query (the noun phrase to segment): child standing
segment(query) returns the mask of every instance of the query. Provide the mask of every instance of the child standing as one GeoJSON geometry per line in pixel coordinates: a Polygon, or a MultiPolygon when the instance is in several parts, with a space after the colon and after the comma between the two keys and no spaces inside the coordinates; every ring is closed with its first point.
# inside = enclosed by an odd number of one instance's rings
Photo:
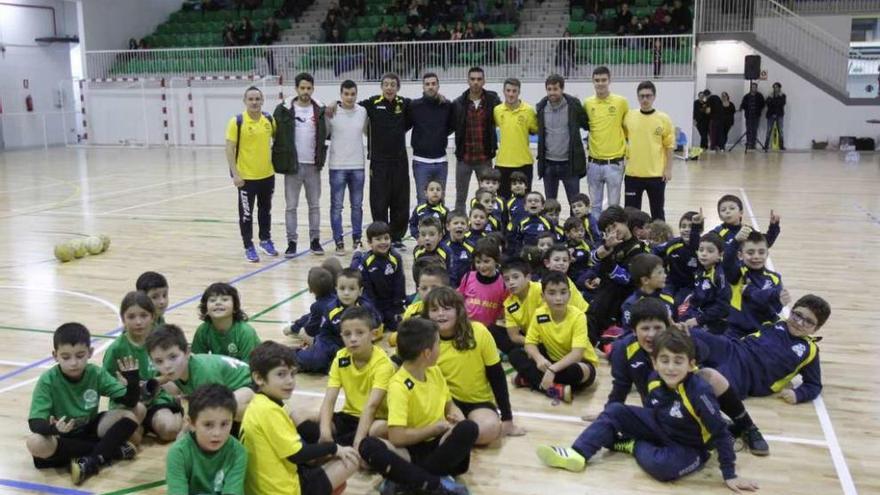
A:
{"type": "Polygon", "coordinates": [[[251,494],[316,494],[329,495],[341,487],[358,470],[358,456],[354,449],[329,442],[310,444],[304,443],[283,402],[289,399],[294,389],[297,365],[294,353],[290,348],[272,341],[267,341],[260,344],[251,355],[252,371],[251,375],[258,391],[243,418],[241,432],[241,442],[249,455],[245,483],[245,492],[251,494]],[[319,467],[309,465],[331,455],[332,460],[319,467]]]}
{"type": "Polygon", "coordinates": [[[199,388],[189,397],[187,421],[190,432],[180,437],[169,449],[166,460],[167,495],[186,495],[207,493],[229,495],[244,495],[244,483],[247,466],[247,452],[241,444],[231,433],[237,406],[234,393],[222,384],[209,384],[199,388]]]}
{"type": "Polygon", "coordinates": [[[137,278],[135,290],[145,292],[152,302],[155,309],[155,316],[153,324],[155,328],[165,323],[164,315],[168,305],[169,295],[169,285],[166,278],[162,274],[152,271],[148,271],[143,273],[137,278]]]}
{"type": "Polygon", "coordinates": [[[594,249],[601,243],[602,239],[596,218],[590,212],[590,199],[586,194],[578,193],[572,197],[570,202],[571,216],[581,221],[585,232],[585,241],[594,249]]]}
{"type": "Polygon", "coordinates": [[[418,205],[414,208],[409,221],[410,234],[419,241],[418,246],[422,245],[419,236],[419,226],[422,219],[430,216],[436,218],[440,221],[441,229],[446,222],[448,210],[443,203],[443,184],[438,180],[434,179],[427,182],[425,186],[425,196],[426,202],[418,205]]]}
{"type": "Polygon", "coordinates": [[[545,201],[543,195],[536,191],[532,191],[526,194],[525,201],[525,210],[526,216],[517,224],[513,224],[513,229],[509,236],[508,248],[510,253],[517,254],[524,246],[533,246],[537,244],[537,235],[543,232],[554,232],[550,221],[545,218],[542,213],[545,201]]]}
{"type": "Polygon", "coordinates": [[[504,233],[506,226],[502,212],[499,208],[497,199],[493,193],[487,189],[481,188],[476,191],[472,204],[480,204],[485,208],[488,213],[487,219],[486,232],[499,232],[504,233]]]}
{"type": "Polygon", "coordinates": [[[498,352],[491,335],[484,324],[469,319],[465,311],[465,300],[451,288],[437,288],[427,295],[422,315],[437,323],[440,337],[440,356],[437,363],[449,387],[454,401],[465,417],[475,422],[480,430],[476,445],[487,445],[504,435],[520,436],[526,432],[514,425],[506,380],[498,352]]]}
{"type": "Polygon", "coordinates": [[[237,289],[226,283],[218,283],[210,285],[204,292],[201,298],[199,306],[200,317],[203,321],[196,331],[191,346],[191,352],[198,354],[216,354],[229,356],[244,362],[248,362],[250,354],[260,341],[254,328],[247,323],[247,316],[241,308],[241,303],[237,289]]]}
{"type": "Polygon", "coordinates": [[[424,257],[431,257],[436,258],[437,262],[444,264],[449,269],[451,265],[451,253],[447,251],[441,243],[443,235],[443,224],[437,217],[427,216],[419,221],[418,230],[418,247],[414,250],[413,255],[414,261],[417,261],[424,257]]]}
{"type": "Polygon", "coordinates": [[[552,198],[545,201],[544,207],[542,213],[546,219],[550,222],[552,228],[551,231],[556,235],[555,242],[566,242],[564,230],[560,224],[561,209],[561,205],[558,200],[552,198]]]}
{"type": "MultiPolygon", "coordinates": [[[[113,377],[119,371],[117,364],[122,358],[133,358],[139,363],[140,401],[146,410],[142,424],[146,433],[153,432],[160,442],[170,442],[175,440],[183,424],[183,410],[178,401],[160,387],[156,379],[158,374],[145,347],[146,336],[155,328],[153,316],[155,312],[151,299],[141,291],[127,293],[120,304],[120,314],[124,330],[104,352],[103,367],[113,377]]],[[[115,401],[111,401],[111,410],[124,406],[115,401]]]]}
{"type": "Polygon", "coordinates": [[[569,281],[564,273],[551,271],[545,275],[541,283],[544,302],[536,311],[526,334],[524,349],[514,349],[509,355],[510,362],[518,373],[515,378],[516,385],[542,391],[552,398],[571,403],[573,389],[581,390],[588,387],[594,383],[596,376],[595,367],[599,364],[594,350],[587,340],[587,322],[584,312],[569,304],[571,296],[569,281]]]}
{"type": "Polygon", "coordinates": [[[387,223],[379,221],[369,225],[366,231],[367,241],[370,247],[370,251],[362,252],[358,251],[352,258],[351,267],[360,271],[364,290],[368,299],[373,303],[381,315],[380,319],[385,329],[392,332],[396,330],[400,316],[403,312],[406,295],[404,271],[402,257],[391,247],[391,230],[387,223]]]}
{"type": "Polygon", "coordinates": [[[25,443],[37,469],[69,466],[73,483],[79,485],[115,460],[134,459],[137,449],[129,440],[138,428],[138,421],[131,409],[137,405],[140,391],[138,361],[133,358],[122,358],[116,366],[125,381],[124,385],[102,368],[88,362],[93,353],[90,332],[80,323],[65,323],[56,329],[53,336],[53,357],[57,364],[42,374],[34,387],[27,424],[31,432],[25,443]],[[126,408],[98,413],[99,401],[102,396],[116,400],[126,408]]]}
{"type": "Polygon", "coordinates": [[[671,329],[662,333],[655,339],[652,360],[657,371],[649,387],[651,409],[613,403],[576,439],[571,448],[540,446],[537,451],[538,457],[547,465],[572,471],[583,471],[588,460],[603,447],[634,455],[639,465],[650,475],[660,481],[672,481],[698,470],[709,459],[709,445],[717,449],[724,483],[735,492],[757,490],[757,483],[737,477],[735,470],[735,456],[732,439],[709,384],[691,372],[695,364],[694,344],[686,334],[676,329],[671,329]],[[618,442],[618,434],[628,440],[618,442]]]}
{"type": "Polygon", "coordinates": [[[513,225],[517,225],[526,216],[525,207],[525,197],[528,192],[527,188],[528,180],[527,176],[523,172],[516,171],[511,174],[511,198],[508,199],[505,206],[508,216],[508,222],[507,231],[511,230],[513,225]]]}
{"type": "Polygon", "coordinates": [[[345,310],[340,317],[340,330],[345,347],[338,351],[331,365],[327,386],[320,411],[319,428],[319,442],[333,442],[358,448],[362,440],[368,436],[387,436],[387,408],[385,399],[390,379],[394,372],[394,366],[385,351],[372,343],[372,331],[378,324],[369,310],[361,307],[353,307],[345,310]],[[345,402],[341,411],[333,412],[341,389],[345,395],[345,402]]]}
{"type": "Polygon", "coordinates": [[[471,450],[479,435],[478,425],[465,417],[453,401],[450,390],[440,368],[436,366],[441,351],[437,323],[421,318],[413,318],[402,323],[398,333],[398,355],[405,361],[391,379],[388,392],[389,424],[389,443],[373,437],[366,437],[360,444],[359,453],[368,465],[388,480],[380,491],[384,493],[394,493],[398,486],[406,490],[421,490],[439,494],[467,494],[467,489],[449,476],[462,474],[468,470],[471,450]]]}
{"type": "Polygon", "coordinates": [[[463,295],[468,318],[489,327],[495,326],[503,311],[503,302],[507,298],[508,293],[498,268],[500,260],[500,249],[493,238],[484,238],[479,241],[474,252],[474,269],[465,276],[458,288],[458,292],[463,295]]]}
{"type": "Polygon", "coordinates": [[[468,231],[464,237],[464,241],[474,249],[478,240],[486,235],[488,222],[489,213],[482,204],[477,203],[472,206],[470,211],[469,218],[468,231]]]}
{"type": "Polygon", "coordinates": [[[468,216],[462,211],[457,210],[450,213],[447,219],[446,229],[447,235],[441,244],[451,256],[450,266],[448,273],[450,284],[455,287],[459,286],[460,281],[470,268],[474,247],[465,241],[465,235],[468,229],[468,216]]]}
{"type": "Polygon", "coordinates": [[[680,319],[687,328],[702,327],[714,334],[723,334],[727,329],[727,319],[731,297],[731,289],[724,275],[724,271],[719,266],[724,246],[724,242],[720,235],[714,232],[710,232],[701,236],[697,255],[700,267],[696,275],[692,291],[679,309],[680,319]]]}

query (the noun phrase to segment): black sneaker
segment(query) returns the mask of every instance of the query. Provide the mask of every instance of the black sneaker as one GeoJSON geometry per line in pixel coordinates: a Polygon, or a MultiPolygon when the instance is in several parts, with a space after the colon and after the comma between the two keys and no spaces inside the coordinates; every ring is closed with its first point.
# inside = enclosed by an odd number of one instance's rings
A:
{"type": "Polygon", "coordinates": [[[288,246],[284,254],[285,258],[290,258],[294,257],[297,253],[297,243],[295,242],[289,241],[288,246]]]}
{"type": "Polygon", "coordinates": [[[753,455],[760,456],[765,456],[769,455],[769,446],[758,428],[753,425],[746,430],[742,435],[744,441],[753,455]]]}
{"type": "Polygon", "coordinates": [[[336,248],[335,252],[336,256],[345,256],[346,252],[345,251],[344,241],[340,241],[335,244],[336,248]]]}
{"type": "Polygon", "coordinates": [[[135,458],[137,454],[137,447],[132,443],[127,441],[120,446],[116,459],[121,460],[131,460],[135,458]]]}
{"type": "Polygon", "coordinates": [[[320,239],[314,238],[316,239],[312,239],[310,246],[310,250],[312,254],[317,255],[324,255],[325,253],[321,244],[319,240],[320,239]]]}
{"type": "Polygon", "coordinates": [[[363,246],[361,238],[353,238],[353,249],[354,251],[358,251],[362,250],[363,246]]]}
{"type": "Polygon", "coordinates": [[[393,241],[392,244],[392,248],[393,248],[399,251],[405,251],[406,247],[402,240],[397,240],[399,241],[393,241]]]}
{"type": "Polygon", "coordinates": [[[72,459],[70,467],[71,479],[75,485],[81,485],[85,480],[94,475],[98,474],[100,466],[100,463],[97,457],[91,456],[86,456],[72,459]]]}

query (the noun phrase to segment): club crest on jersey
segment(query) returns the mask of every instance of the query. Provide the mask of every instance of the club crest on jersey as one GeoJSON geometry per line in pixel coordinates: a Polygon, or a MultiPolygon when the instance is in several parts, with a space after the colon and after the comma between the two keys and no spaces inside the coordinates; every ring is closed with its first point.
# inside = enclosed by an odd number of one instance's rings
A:
{"type": "Polygon", "coordinates": [[[239,349],[238,349],[236,344],[234,343],[230,343],[227,348],[227,351],[232,355],[237,354],[239,349]]]}
{"type": "Polygon", "coordinates": [[[797,343],[791,347],[791,350],[800,358],[802,358],[807,349],[806,345],[802,343],[797,343]]]}
{"type": "Polygon", "coordinates": [[[341,369],[342,368],[349,366],[351,363],[351,358],[349,357],[343,357],[338,360],[338,365],[341,369]]]}
{"type": "Polygon", "coordinates": [[[711,287],[711,283],[708,279],[704,279],[701,285],[702,290],[709,290],[711,287]]]}
{"type": "Polygon", "coordinates": [[[404,380],[404,383],[408,390],[412,390],[414,388],[415,384],[411,379],[408,378],[404,380]]]}
{"type": "Polygon", "coordinates": [[[394,266],[391,264],[387,264],[384,270],[384,275],[393,275],[394,271],[394,266]]]}
{"type": "Polygon", "coordinates": [[[676,417],[674,418],[682,419],[683,417],[681,410],[681,404],[679,401],[675,401],[670,409],[669,413],[671,417],[676,417]]]}
{"type": "Polygon", "coordinates": [[[82,400],[83,399],[85,409],[90,409],[98,406],[99,396],[96,390],[92,389],[88,389],[83,392],[82,400]]]}

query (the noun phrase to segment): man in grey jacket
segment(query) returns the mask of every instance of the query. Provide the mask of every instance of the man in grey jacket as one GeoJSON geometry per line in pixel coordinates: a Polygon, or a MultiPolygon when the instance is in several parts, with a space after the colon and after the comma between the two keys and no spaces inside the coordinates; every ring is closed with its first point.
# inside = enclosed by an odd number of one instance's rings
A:
{"type": "Polygon", "coordinates": [[[547,199],[557,198],[560,180],[564,187],[568,201],[571,202],[574,195],[579,193],[579,180],[586,175],[586,156],[580,133],[581,129],[588,129],[588,117],[578,98],[564,93],[564,78],[557,74],[551,74],[545,81],[546,96],[536,106],[538,125],[538,146],[537,150],[538,176],[544,180],[545,195],[547,199]]]}

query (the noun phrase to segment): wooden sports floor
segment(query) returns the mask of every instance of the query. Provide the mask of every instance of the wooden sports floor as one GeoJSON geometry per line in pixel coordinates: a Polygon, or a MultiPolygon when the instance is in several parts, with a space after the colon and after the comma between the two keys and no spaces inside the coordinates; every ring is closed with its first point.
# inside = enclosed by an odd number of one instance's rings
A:
{"type": "MultiPolygon", "coordinates": [[[[24,446],[31,390],[38,375],[51,365],[51,331],[66,320],[85,323],[96,337],[94,362],[100,363],[101,353],[120,330],[117,305],[142,271],[155,270],[167,275],[171,285],[168,321],[181,325],[191,337],[197,325],[197,299],[209,282],[232,281],[242,293],[244,307],[262,338],[283,341],[282,325],[306,311],[311,301],[305,282],[306,270],[322,260],[305,252],[293,260],[265,258],[258,264],[245,262],[238,232],[235,197],[221,150],[59,149],[0,153],[0,299],[5,303],[0,322],[0,494],[162,494],[166,448],[147,441],[136,460],[115,465],[74,490],[65,471],[36,471],[24,446]],[[62,264],[52,258],[54,243],[92,233],[109,234],[113,243],[107,253],[62,264]]],[[[746,204],[746,220],[765,229],[771,208],[781,215],[782,234],[770,257],[795,299],[810,291],[828,298],[833,314],[820,335],[824,393],[815,403],[791,406],[774,397],[748,400],[746,404],[771,444],[771,456],[761,459],[744,452],[737,456],[739,474],[759,481],[762,494],[880,494],[880,361],[877,300],[880,293],[880,155],[863,154],[860,164],[846,163],[835,153],[743,154],[741,150],[727,155],[705,155],[698,161],[677,161],[668,191],[667,212],[672,225],[685,210],[703,208],[710,226],[716,224],[715,201],[724,193],[738,194],[746,204]]],[[[610,388],[609,369],[602,365],[597,390],[576,397],[572,405],[554,405],[544,397],[522,390],[511,390],[516,419],[529,433],[474,452],[471,471],[463,478],[474,494],[726,494],[715,458],[700,472],[675,483],[657,483],[644,474],[629,455],[601,453],[579,474],[543,468],[534,454],[534,446],[547,442],[569,444],[585,425],[579,416],[600,411],[610,388]]],[[[301,374],[292,407],[317,411],[325,379],[301,374]]],[[[283,181],[277,180],[272,231],[278,248],[284,251],[283,181]]],[[[380,479],[361,474],[349,482],[346,494],[370,494],[380,479]]],[[[321,204],[323,241],[330,241],[329,192],[325,171],[321,204]]],[[[300,233],[306,237],[306,209],[300,208],[300,233]]],[[[454,184],[449,183],[449,204],[454,200],[454,184]]]]}

